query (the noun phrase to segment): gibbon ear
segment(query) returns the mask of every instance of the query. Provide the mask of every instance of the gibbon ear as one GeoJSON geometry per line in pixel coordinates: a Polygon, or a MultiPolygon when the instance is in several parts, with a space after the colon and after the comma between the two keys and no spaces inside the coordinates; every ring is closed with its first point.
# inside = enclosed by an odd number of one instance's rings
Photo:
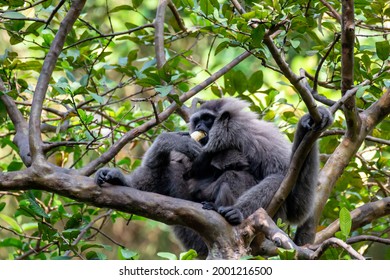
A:
{"type": "Polygon", "coordinates": [[[228,121],[230,118],[230,112],[226,111],[222,113],[219,119],[221,120],[219,121],[226,121],[224,120],[228,121]]]}

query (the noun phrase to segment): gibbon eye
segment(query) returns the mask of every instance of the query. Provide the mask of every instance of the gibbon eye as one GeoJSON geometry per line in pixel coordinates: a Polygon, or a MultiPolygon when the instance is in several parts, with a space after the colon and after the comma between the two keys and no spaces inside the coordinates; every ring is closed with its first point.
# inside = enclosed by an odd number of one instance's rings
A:
{"type": "Polygon", "coordinates": [[[211,127],[213,123],[215,118],[214,117],[214,116],[208,114],[204,114],[203,116],[202,114],[202,120],[206,126],[210,128],[211,127]]]}

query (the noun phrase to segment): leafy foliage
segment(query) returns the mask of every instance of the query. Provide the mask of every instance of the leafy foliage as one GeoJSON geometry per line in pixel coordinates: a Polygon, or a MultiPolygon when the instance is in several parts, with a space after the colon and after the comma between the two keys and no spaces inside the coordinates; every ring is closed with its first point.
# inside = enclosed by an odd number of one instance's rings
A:
{"type": "MultiPolygon", "coordinates": [[[[172,0],[176,10],[167,8],[163,37],[163,54],[166,60],[160,68],[156,56],[155,27],[156,1],[99,1],[87,1],[82,13],[66,38],[65,45],[55,65],[43,105],[42,129],[46,155],[51,163],[64,168],[79,169],[97,158],[128,132],[146,123],[191,89],[246,50],[253,54],[197,96],[207,99],[225,96],[235,96],[251,102],[251,110],[257,112],[263,119],[274,122],[292,139],[296,123],[305,110],[305,104],[275,63],[263,40],[267,30],[276,29],[274,41],[295,73],[304,67],[311,86],[318,70],[318,93],[330,100],[338,100],[340,96],[341,66],[341,43],[336,39],[341,27],[332,12],[319,1],[242,1],[246,12],[239,14],[230,0],[172,0]],[[322,67],[318,68],[319,62],[323,59],[322,67]],[[171,11],[179,13],[179,19],[171,11]]],[[[55,194],[34,190],[11,192],[0,190],[0,248],[0,258],[21,259],[61,259],[72,258],[101,259],[176,258],[180,251],[172,241],[166,226],[121,212],[98,208],[55,194]],[[124,227],[111,231],[107,225],[114,222],[124,227]],[[141,238],[141,247],[134,249],[141,238]],[[157,253],[167,251],[175,253],[157,253]]],[[[0,1],[0,33],[3,43],[0,47],[0,76],[6,87],[0,90],[0,97],[6,95],[14,101],[23,117],[28,122],[38,78],[55,37],[72,1],[0,1]]],[[[364,142],[335,186],[322,214],[319,230],[339,218],[343,239],[362,234],[389,238],[390,220],[385,217],[373,220],[364,227],[351,231],[350,212],[363,204],[389,196],[390,160],[390,121],[386,119],[372,130],[372,137],[364,142]]],[[[387,0],[369,1],[355,1],[356,37],[354,53],[354,85],[361,85],[356,94],[356,103],[359,110],[367,109],[379,99],[390,85],[390,47],[388,39],[390,16],[390,7],[387,0]]],[[[141,156],[156,136],[163,131],[178,131],[186,129],[185,121],[177,114],[172,114],[162,123],[148,130],[128,144],[127,148],[113,158],[110,164],[130,172],[139,165],[141,156]]],[[[20,148],[13,141],[17,128],[4,103],[0,101],[0,170],[7,173],[27,168],[19,154],[20,148]]],[[[331,132],[323,136],[320,142],[320,149],[325,158],[333,153],[346,129],[346,122],[343,114],[337,112],[331,132]]],[[[379,250],[370,244],[361,242],[353,245],[355,249],[368,256],[390,259],[390,249],[379,250]]],[[[339,249],[332,248],[322,257],[330,259],[344,258],[339,249]]],[[[293,252],[280,249],[280,258],[289,259],[294,256],[293,252]]],[[[190,251],[180,255],[180,259],[194,259],[197,253],[190,251]]],[[[331,4],[337,12],[341,12],[340,2],[334,0],[331,4]]]]}

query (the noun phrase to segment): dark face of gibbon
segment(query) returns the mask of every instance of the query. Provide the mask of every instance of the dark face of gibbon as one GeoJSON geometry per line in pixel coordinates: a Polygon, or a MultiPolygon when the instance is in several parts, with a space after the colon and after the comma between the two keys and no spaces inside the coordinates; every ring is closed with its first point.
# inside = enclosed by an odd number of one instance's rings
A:
{"type": "Polygon", "coordinates": [[[209,140],[209,135],[210,131],[213,126],[216,119],[219,111],[223,104],[223,100],[211,100],[213,101],[208,101],[204,104],[191,116],[190,123],[190,127],[191,137],[197,141],[203,146],[207,144],[209,140]]]}
{"type": "Polygon", "coordinates": [[[215,116],[209,112],[205,111],[206,112],[199,111],[198,113],[194,114],[191,118],[191,136],[196,140],[203,146],[206,145],[209,139],[209,133],[213,125],[215,120],[215,116]]]}

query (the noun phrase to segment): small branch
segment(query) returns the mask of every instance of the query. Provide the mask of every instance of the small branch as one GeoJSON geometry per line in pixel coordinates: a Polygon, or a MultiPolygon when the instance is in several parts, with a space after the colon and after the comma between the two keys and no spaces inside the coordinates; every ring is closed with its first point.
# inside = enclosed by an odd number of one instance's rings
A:
{"type": "Polygon", "coordinates": [[[355,259],[361,260],[365,260],[366,259],[349,245],[343,241],[339,239],[335,238],[329,238],[328,240],[324,241],[314,253],[311,257],[311,259],[318,259],[329,247],[333,246],[337,246],[347,251],[349,255],[350,255],[355,259]]]}
{"type": "MultiPolygon", "coordinates": [[[[110,216],[113,211],[111,209],[93,219],[91,222],[82,229],[77,237],[72,243],[72,247],[78,246],[77,245],[87,233],[94,225],[96,223],[101,219],[103,219],[107,217],[108,216],[110,216]]],[[[69,256],[72,251],[70,249],[63,254],[63,256],[69,256]]]]}
{"type": "Polygon", "coordinates": [[[232,3],[236,9],[240,14],[243,14],[247,12],[245,10],[237,0],[231,0],[232,3]]]}
{"type": "MultiPolygon", "coordinates": [[[[323,137],[334,135],[344,135],[346,134],[346,130],[338,129],[331,129],[333,130],[328,130],[323,132],[320,137],[322,138],[323,137]]],[[[369,135],[364,138],[368,141],[369,141],[390,146],[390,140],[383,139],[375,137],[369,135]]]]}
{"type": "Polygon", "coordinates": [[[333,49],[335,45],[339,40],[341,36],[339,33],[337,33],[332,43],[325,54],[322,58],[317,68],[314,78],[313,88],[313,92],[317,93],[318,94],[317,90],[318,88],[318,82],[319,74],[323,64],[328,56],[333,49]]]}
{"type": "Polygon", "coordinates": [[[170,9],[175,18],[178,25],[183,32],[187,32],[187,28],[185,27],[184,22],[180,16],[180,15],[176,7],[172,1],[170,0],[169,0],[168,5],[168,6],[170,9]]]}
{"type": "Polygon", "coordinates": [[[102,34],[98,32],[100,35],[89,38],[84,39],[74,43],[64,48],[64,50],[66,50],[70,48],[72,48],[80,44],[90,41],[101,38],[105,38],[109,37],[110,38],[118,36],[130,34],[137,31],[148,28],[154,28],[154,24],[152,23],[148,23],[150,24],[147,24],[140,26],[124,31],[116,32],[108,34],[102,34]]]}
{"type": "Polygon", "coordinates": [[[346,243],[351,244],[357,243],[359,242],[368,241],[380,243],[388,245],[390,245],[390,239],[377,237],[378,236],[361,235],[359,236],[355,236],[348,239],[346,243]]]}
{"type": "MultiPolygon", "coordinates": [[[[342,174],[351,159],[356,153],[366,137],[378,123],[380,123],[390,112],[390,88],[379,99],[361,114],[362,124],[358,138],[353,140],[347,137],[344,137],[341,142],[329,158],[319,174],[319,184],[317,188],[317,192],[314,204],[313,215],[303,226],[308,228],[315,229],[318,224],[326,203],[337,180],[342,174]]],[[[324,238],[318,237],[319,242],[330,236],[328,235],[324,238]]],[[[346,94],[343,98],[348,96],[346,94]]],[[[330,235],[332,236],[333,232],[330,235]]]]}
{"type": "Polygon", "coordinates": [[[59,4],[55,7],[49,17],[46,21],[45,29],[46,28],[47,28],[51,21],[54,17],[55,15],[65,2],[65,0],[61,0],[59,4]]]}
{"type": "Polygon", "coordinates": [[[310,90],[305,86],[301,80],[301,77],[296,76],[287,63],[282,57],[279,49],[275,45],[271,38],[269,33],[266,33],[263,41],[270,51],[276,63],[279,67],[283,74],[290,82],[296,89],[302,98],[306,105],[310,114],[312,117],[315,123],[319,123],[321,121],[321,117],[318,112],[317,107],[310,90]]]}
{"type": "Polygon", "coordinates": [[[321,3],[328,8],[331,13],[331,14],[340,24],[342,21],[340,14],[328,3],[328,2],[324,0],[320,0],[321,3]]]}
{"type": "MultiPolygon", "coordinates": [[[[155,31],[155,35],[154,39],[155,45],[155,51],[157,64],[157,68],[160,69],[165,65],[166,61],[165,55],[164,38],[164,27],[165,13],[167,5],[169,5],[170,0],[159,0],[158,6],[154,23],[155,31]]],[[[184,105],[177,109],[177,113],[187,122],[189,121],[189,109],[184,105]]],[[[173,99],[168,96],[168,100],[172,103],[173,99]]],[[[165,81],[161,81],[163,85],[167,85],[165,81]]]]}

